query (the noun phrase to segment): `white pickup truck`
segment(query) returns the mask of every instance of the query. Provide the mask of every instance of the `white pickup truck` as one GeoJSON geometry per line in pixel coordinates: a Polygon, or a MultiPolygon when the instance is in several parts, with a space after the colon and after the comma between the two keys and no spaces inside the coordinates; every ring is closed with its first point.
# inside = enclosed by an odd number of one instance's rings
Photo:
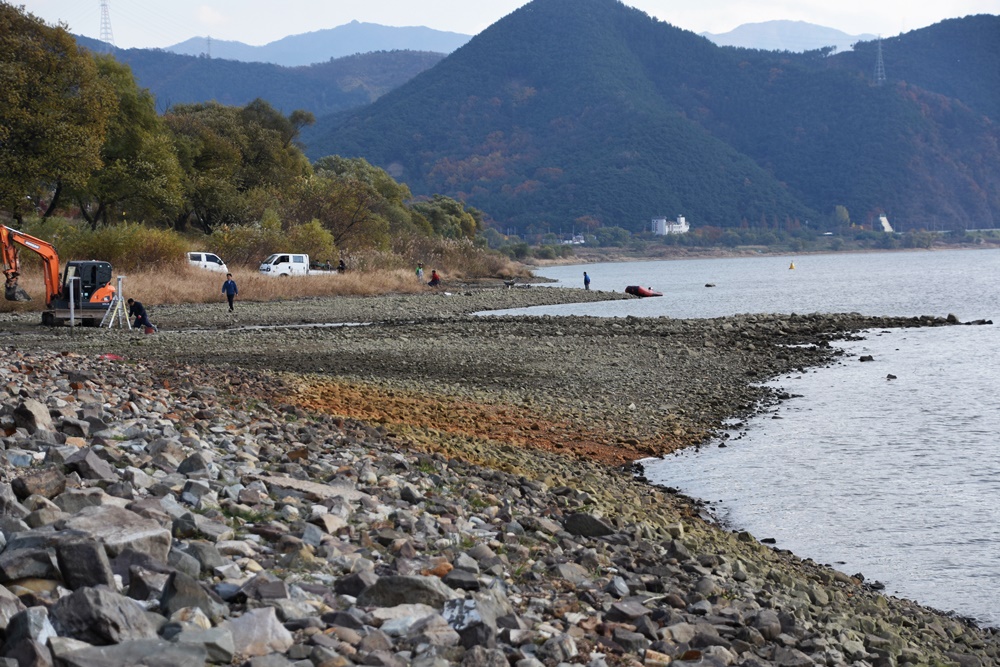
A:
{"type": "Polygon", "coordinates": [[[318,265],[316,263],[310,264],[309,254],[295,253],[276,253],[268,257],[259,267],[259,272],[266,275],[275,276],[312,275],[334,274],[338,272],[332,268],[327,269],[328,263],[321,268],[311,268],[318,265]]]}

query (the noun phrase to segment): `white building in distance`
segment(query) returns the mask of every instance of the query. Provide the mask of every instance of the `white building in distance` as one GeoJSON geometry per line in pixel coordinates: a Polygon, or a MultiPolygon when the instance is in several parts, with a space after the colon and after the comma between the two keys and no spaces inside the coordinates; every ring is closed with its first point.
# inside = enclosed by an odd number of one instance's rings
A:
{"type": "Polygon", "coordinates": [[[894,231],[887,218],[886,214],[881,214],[879,217],[879,221],[883,232],[891,233],[894,231]]]}
{"type": "Polygon", "coordinates": [[[678,216],[676,221],[669,221],[664,217],[653,218],[651,230],[653,234],[658,235],[681,234],[689,232],[690,228],[684,216],[678,216]]]}

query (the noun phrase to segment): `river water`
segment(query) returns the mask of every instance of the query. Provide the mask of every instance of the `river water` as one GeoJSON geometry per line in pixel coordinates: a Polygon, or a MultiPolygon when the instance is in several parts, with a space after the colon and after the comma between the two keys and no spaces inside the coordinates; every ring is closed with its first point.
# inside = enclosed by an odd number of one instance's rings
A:
{"type": "MultiPolygon", "coordinates": [[[[972,618],[984,625],[1000,626],[1000,398],[998,394],[1000,331],[996,325],[867,332],[863,341],[840,344],[848,354],[836,365],[776,379],[772,384],[797,395],[735,431],[727,442],[644,463],[647,478],[709,502],[714,515],[729,527],[776,540],[776,545],[846,572],[882,582],[888,593],[972,618]],[[858,363],[861,354],[874,356],[872,363],[858,363]]],[[[620,291],[632,283],[663,291],[664,297],[505,311],[511,313],[698,318],[747,313],[856,312],[873,315],[956,315],[962,321],[990,319],[1000,323],[1000,250],[979,250],[818,255],[596,264],[547,268],[536,272],[563,285],[582,287],[584,269],[592,276],[592,288],[620,291]]]]}

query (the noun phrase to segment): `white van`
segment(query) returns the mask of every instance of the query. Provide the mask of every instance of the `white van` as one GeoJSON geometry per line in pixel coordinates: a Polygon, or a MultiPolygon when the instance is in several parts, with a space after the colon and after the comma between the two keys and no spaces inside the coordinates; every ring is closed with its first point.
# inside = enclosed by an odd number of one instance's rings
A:
{"type": "Polygon", "coordinates": [[[187,252],[187,259],[190,264],[199,268],[222,273],[228,273],[229,271],[227,266],[220,257],[212,253],[199,251],[197,252],[187,252]]]}

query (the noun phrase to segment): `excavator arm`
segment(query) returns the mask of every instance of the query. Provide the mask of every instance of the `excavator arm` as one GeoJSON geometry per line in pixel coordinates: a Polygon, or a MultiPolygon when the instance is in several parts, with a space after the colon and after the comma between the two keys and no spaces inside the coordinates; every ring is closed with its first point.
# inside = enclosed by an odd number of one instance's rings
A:
{"type": "Polygon", "coordinates": [[[60,290],[59,271],[59,258],[53,246],[47,242],[6,226],[0,225],[0,254],[2,254],[3,270],[5,277],[5,296],[6,300],[21,301],[30,300],[30,296],[17,284],[21,271],[19,255],[20,245],[38,254],[42,259],[44,267],[44,279],[47,305],[59,297],[60,290]]]}

